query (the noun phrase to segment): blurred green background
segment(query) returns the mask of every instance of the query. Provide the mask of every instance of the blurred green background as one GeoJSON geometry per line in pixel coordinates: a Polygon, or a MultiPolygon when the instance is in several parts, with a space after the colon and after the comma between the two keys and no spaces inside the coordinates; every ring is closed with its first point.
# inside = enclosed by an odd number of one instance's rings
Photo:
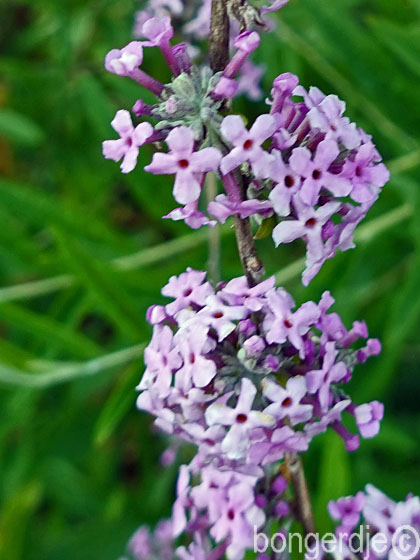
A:
{"type": "MultiPolygon", "coordinates": [[[[170,512],[177,466],[164,470],[158,460],[168,441],[153,430],[150,417],[135,410],[135,387],[142,374],[141,344],[151,336],[143,316],[148,305],[162,301],[159,291],[170,275],[182,272],[186,266],[206,267],[208,259],[207,231],[191,232],[184,225],[159,218],[174,207],[170,178],[143,174],[142,166],[151,160],[151,152],[144,148],[136,171],[124,177],[115,163],[102,159],[101,140],[116,137],[109,124],[118,108],[129,108],[143,92],[131,81],[107,74],[102,66],[105,53],[130,41],[134,12],[141,4],[126,0],[70,0],[2,1],[0,10],[0,557],[9,560],[115,559],[123,552],[127,539],[140,523],[153,523],[170,512]]],[[[328,528],[325,506],[328,499],[357,490],[370,481],[400,500],[409,490],[420,495],[420,417],[419,413],[420,241],[420,0],[292,0],[282,12],[276,31],[266,36],[254,59],[268,67],[264,82],[268,94],[272,78],[284,71],[298,72],[304,85],[314,84],[347,100],[349,116],[373,135],[393,177],[358,233],[358,248],[330,260],[307,290],[300,283],[302,247],[298,244],[275,250],[270,239],[258,243],[267,267],[299,300],[318,298],[324,289],[330,289],[348,326],[356,319],[367,319],[371,335],[382,338],[384,354],[358,369],[351,389],[355,400],[382,398],[387,406],[381,434],[350,456],[336,434],[319,436],[304,458],[320,528],[328,528]]],[[[221,267],[226,280],[241,272],[231,231],[222,235],[221,267]]],[[[169,76],[160,58],[147,57],[144,67],[164,82],[169,76]]],[[[237,101],[237,109],[252,116],[266,110],[263,103],[237,101]]]]}

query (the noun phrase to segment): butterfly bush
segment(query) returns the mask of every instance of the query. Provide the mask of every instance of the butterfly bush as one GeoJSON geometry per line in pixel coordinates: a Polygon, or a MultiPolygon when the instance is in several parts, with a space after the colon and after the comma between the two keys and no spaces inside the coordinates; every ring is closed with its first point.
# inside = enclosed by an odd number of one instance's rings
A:
{"type": "MultiPolygon", "coordinates": [[[[155,416],[155,425],[174,439],[161,461],[163,465],[173,464],[182,441],[196,450],[191,462],[180,467],[172,518],[160,523],[154,531],[142,526],[131,538],[126,554],[134,559],[242,560],[253,545],[256,530],[271,534],[275,523],[286,536],[296,512],[296,491],[289,469],[290,459],[306,451],[315,437],[331,428],[342,439],[347,451],[356,451],[362,438],[376,437],[385,411],[381,402],[355,403],[347,386],[357,372],[355,368],[382,350],[378,339],[370,338],[365,322],[355,321],[349,330],[332,307],[335,301],[328,290],[317,300],[297,304],[284,288],[276,287],[274,277],[256,281],[245,264],[245,275],[215,285],[203,271],[191,269],[171,278],[161,291],[167,303],[149,307],[146,318],[154,332],[144,354],[145,370],[138,387],[137,407],[155,416]]],[[[135,171],[140,149],[154,152],[143,169],[154,175],[172,176],[172,194],[178,206],[162,217],[183,222],[192,229],[224,223],[233,217],[235,225],[251,220],[251,226],[271,235],[275,247],[301,239],[306,249],[306,265],[301,280],[306,286],[336,252],[354,248],[353,234],[389,179],[389,174],[370,136],[345,115],[345,103],[335,95],[327,95],[315,87],[305,88],[294,74],[286,72],[275,77],[266,100],[266,110],[250,122],[235,112],[235,98],[242,93],[258,99],[262,70],[249,59],[260,43],[260,31],[273,28],[266,15],[283,7],[288,0],[265,2],[259,9],[245,1],[229,0],[230,58],[219,72],[196,62],[209,31],[212,1],[150,0],[136,16],[135,40],[106,54],[105,67],[109,72],[132,80],[155,95],[153,104],[138,99],[131,110],[119,109],[111,123],[119,138],[103,141],[103,156],[120,163],[123,174],[135,171]],[[141,68],[150,48],[160,50],[166,63],[168,80],[164,84],[141,68]],[[218,190],[211,200],[204,194],[208,173],[217,179],[218,190]],[[179,33],[186,41],[173,41],[179,33]]],[[[398,505],[369,485],[366,492],[329,503],[330,514],[338,524],[337,535],[348,535],[363,519],[375,528],[391,531],[404,521],[419,523],[418,499],[410,497],[398,505]]],[[[282,557],[258,552],[258,560],[282,557]]],[[[392,549],[386,554],[394,560],[392,549]]]]}
{"type": "Polygon", "coordinates": [[[233,114],[222,117],[220,112],[227,100],[233,98],[239,87],[238,74],[260,42],[259,33],[251,30],[240,33],[233,42],[235,50],[224,71],[214,74],[206,67],[198,67],[192,64],[186,44],[170,45],[174,33],[169,16],[148,18],[142,25],[145,41],[133,41],[121,49],[113,49],[106,57],[106,68],[111,72],[134,80],[158,96],[155,105],[147,105],[141,99],[132,107],[136,117],[145,120],[134,126],[127,110],[119,110],[111,124],[121,138],[103,142],[104,157],[122,162],[121,169],[126,173],[135,169],[140,146],[163,141],[169,150],[156,152],[145,170],[153,174],[174,175],[173,196],[180,205],[164,217],[183,221],[195,230],[203,225],[214,226],[217,221],[224,223],[230,216],[251,217],[260,223],[265,219],[274,220],[272,236],[275,246],[301,239],[306,245],[306,266],[302,279],[305,286],[317,274],[326,260],[332,258],[338,250],[345,251],[354,247],[353,233],[379,195],[390,176],[370,136],[344,116],[345,104],[336,95],[325,95],[316,87],[305,89],[294,74],[284,73],[275,78],[268,103],[270,112],[260,115],[248,129],[241,116],[233,114]],[[145,50],[156,47],[162,51],[173,77],[168,84],[163,85],[140,69],[145,50]],[[221,192],[203,208],[202,194],[205,177],[211,171],[220,177],[221,192]],[[239,170],[246,181],[246,198],[241,196],[237,178],[239,170]]]}

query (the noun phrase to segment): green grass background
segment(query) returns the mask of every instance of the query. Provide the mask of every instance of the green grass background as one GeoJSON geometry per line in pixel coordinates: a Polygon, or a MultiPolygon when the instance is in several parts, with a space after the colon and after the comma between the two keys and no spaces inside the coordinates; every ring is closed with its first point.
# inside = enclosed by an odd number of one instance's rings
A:
{"type": "MultiPolygon", "coordinates": [[[[138,4],[128,0],[70,0],[4,1],[0,3],[0,557],[6,560],[116,560],[133,530],[141,523],[153,523],[170,512],[177,466],[164,470],[158,460],[168,441],[153,431],[150,417],[135,410],[135,387],[142,373],[141,344],[151,336],[143,315],[150,304],[162,301],[159,291],[170,275],[182,272],[186,266],[205,267],[208,259],[207,231],[191,232],[183,225],[159,219],[173,207],[170,178],[143,174],[142,166],[151,160],[151,152],[144,148],[136,171],[123,177],[117,165],[101,157],[101,140],[115,137],[109,124],[117,108],[129,108],[143,92],[134,84],[104,72],[103,59],[107,51],[130,41],[133,13],[138,4]]],[[[300,300],[318,298],[324,289],[330,289],[348,326],[355,319],[367,319],[371,335],[382,338],[384,354],[358,369],[351,388],[355,401],[378,398],[386,402],[386,415],[380,435],[349,456],[336,434],[320,435],[304,458],[320,529],[329,528],[325,507],[327,500],[359,489],[371,481],[399,500],[409,491],[420,494],[419,338],[420,314],[420,188],[420,0],[293,0],[282,11],[276,31],[264,38],[255,60],[268,66],[264,84],[268,94],[272,78],[284,71],[298,72],[304,85],[314,84],[347,100],[348,115],[373,135],[393,177],[358,233],[358,248],[329,261],[308,289],[299,284],[303,246],[296,244],[275,250],[269,239],[257,243],[268,268],[300,300]]],[[[226,280],[240,273],[232,233],[223,231],[221,267],[226,280]]],[[[169,76],[158,54],[147,58],[144,67],[164,82],[169,76]]],[[[239,101],[236,109],[253,117],[265,110],[265,104],[239,101]]]]}

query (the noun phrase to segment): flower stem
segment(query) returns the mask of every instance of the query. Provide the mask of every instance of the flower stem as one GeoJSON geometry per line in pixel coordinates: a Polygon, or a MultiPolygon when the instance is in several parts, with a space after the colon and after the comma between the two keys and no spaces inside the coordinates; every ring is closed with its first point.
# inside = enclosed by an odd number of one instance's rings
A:
{"type": "MultiPolygon", "coordinates": [[[[209,47],[211,69],[215,72],[222,71],[227,65],[229,58],[229,19],[227,11],[227,4],[229,0],[212,0],[209,47]]],[[[311,502],[302,462],[298,454],[287,454],[285,462],[289,477],[294,490],[296,510],[296,516],[304,528],[306,534],[315,533],[315,526],[311,502]]],[[[250,286],[254,286],[260,282],[264,274],[264,267],[257,253],[249,219],[242,219],[238,216],[234,216],[235,232],[241,262],[250,286]]],[[[245,184],[244,177],[238,172],[235,177],[240,193],[241,198],[245,200],[245,184]]]]}
{"type": "Polygon", "coordinates": [[[210,29],[209,46],[210,65],[213,71],[216,72],[222,71],[228,63],[229,59],[229,19],[227,11],[227,0],[212,0],[210,29]]]}

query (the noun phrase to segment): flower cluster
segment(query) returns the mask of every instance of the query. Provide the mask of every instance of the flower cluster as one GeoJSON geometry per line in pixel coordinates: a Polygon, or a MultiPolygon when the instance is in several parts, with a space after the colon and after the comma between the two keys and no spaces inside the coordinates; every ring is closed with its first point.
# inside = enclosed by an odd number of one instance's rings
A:
{"type": "Polygon", "coordinates": [[[270,102],[270,113],[259,116],[248,131],[240,115],[219,116],[224,102],[236,95],[240,82],[236,80],[242,68],[249,63],[248,57],[258,47],[260,39],[256,31],[244,31],[233,40],[235,52],[223,71],[215,74],[205,67],[193,66],[185,44],[171,45],[170,41],[174,33],[169,16],[148,18],[142,25],[144,41],[133,41],[123,48],[109,51],[104,65],[110,72],[130,78],[152,91],[158,97],[156,105],[148,105],[139,99],[132,109],[137,118],[157,119],[155,126],[146,120],[134,126],[128,111],[120,109],[111,124],[121,138],[103,142],[104,157],[117,161],[122,160],[121,170],[126,174],[135,168],[140,145],[164,141],[170,152],[157,152],[145,169],[149,173],[175,175],[173,191],[175,200],[182,205],[164,216],[174,220],[183,220],[192,228],[216,224],[199,207],[206,174],[212,171],[219,176],[224,191],[208,204],[208,213],[222,223],[235,213],[242,218],[253,217],[259,223],[266,218],[271,218],[273,239],[276,246],[301,238],[306,244],[306,268],[302,278],[305,285],[311,281],[326,260],[334,256],[338,248],[343,251],[354,247],[353,232],[377,198],[389,175],[370,137],[344,116],[345,104],[334,95],[325,95],[314,86],[308,91],[298,84],[298,78],[286,72],[274,79],[270,102]],[[172,81],[165,86],[141,70],[144,49],[157,46],[162,52],[173,75],[172,81]],[[238,170],[241,170],[241,184],[238,183],[238,170]]]}
{"type": "MultiPolygon", "coordinates": [[[[241,560],[252,546],[255,528],[269,533],[277,522],[286,531],[292,517],[302,521],[293,502],[300,498],[288,466],[293,457],[307,450],[313,438],[331,427],[343,440],[348,452],[359,448],[361,438],[372,438],[378,433],[384,412],[381,402],[355,404],[343,388],[352,378],[355,366],[380,353],[380,342],[369,339],[366,324],[356,321],[348,331],[338,314],[330,311],[335,299],[326,290],[318,303],[308,301],[297,307],[289,293],[275,286],[274,276],[261,282],[246,270],[252,284],[243,276],[215,286],[206,280],[206,272],[191,269],[171,278],[161,293],[171,301],[148,308],[147,319],[153,328],[152,338],[144,353],[146,369],[138,386],[137,407],[154,415],[156,427],[177,437],[162,458],[163,465],[174,461],[177,446],[184,441],[197,447],[192,463],[181,467],[171,522],[161,523],[153,534],[141,527],[129,543],[129,554],[138,560],[157,558],[188,560],[241,560]],[[182,532],[190,536],[184,542],[176,542],[182,532]]],[[[238,20],[230,28],[231,58],[219,72],[194,64],[194,48],[188,43],[171,44],[175,33],[169,15],[174,15],[185,37],[203,39],[208,33],[211,0],[193,3],[182,0],[149,0],[145,11],[138,15],[136,33],[140,39],[107,54],[104,65],[109,72],[131,79],[156,95],[153,105],[138,99],[131,111],[119,110],[111,124],[121,138],[103,142],[104,157],[121,162],[122,173],[134,171],[141,146],[154,145],[157,150],[144,168],[148,173],[173,176],[173,195],[179,206],[163,217],[183,221],[193,229],[223,223],[231,217],[261,226],[257,238],[270,233],[276,246],[302,239],[306,246],[306,267],[301,280],[308,285],[327,259],[354,246],[352,234],[378,196],[390,176],[370,136],[344,116],[345,102],[314,87],[306,90],[292,73],[280,74],[273,82],[267,113],[258,116],[249,128],[238,114],[229,114],[234,97],[244,90],[257,98],[260,72],[249,60],[261,40],[254,28],[265,14],[282,8],[289,0],[274,0],[258,9],[246,1],[227,3],[230,18],[238,20]],[[160,49],[172,77],[164,85],[140,68],[149,48],[160,49]],[[203,203],[206,174],[214,173],[220,188],[214,199],[203,203]]],[[[340,524],[336,533],[346,535],[360,522],[360,515],[378,529],[406,519],[419,523],[418,499],[410,498],[403,505],[395,504],[369,486],[366,496],[362,493],[330,503],[330,513],[340,524]]],[[[252,232],[249,228],[247,242],[252,245],[252,232]]],[[[257,560],[268,560],[264,553],[257,560]]]]}
{"type": "Polygon", "coordinates": [[[262,474],[262,467],[283,459],[286,453],[305,451],[313,437],[331,427],[343,438],[349,451],[359,447],[359,436],[348,431],[341,419],[344,410],[353,416],[362,437],[373,437],[378,432],[383,413],[382,405],[377,402],[356,406],[343,392],[342,386],[351,379],[354,366],[380,351],[379,341],[371,339],[354,347],[358,340],[368,337],[365,323],[356,322],[348,332],[337,314],[327,312],[334,301],[328,292],[324,293],[319,304],[307,301],[297,309],[290,295],[283,288],[274,288],[274,277],[270,278],[250,289],[245,277],[236,278],[216,289],[205,279],[205,272],[189,269],[178,277],[173,276],[161,292],[173,300],[165,306],[153,306],[148,313],[148,320],[153,326],[153,337],[145,352],[146,369],[138,388],[141,392],[137,401],[138,407],[157,416],[156,424],[164,430],[198,446],[200,455],[221,467],[236,468],[249,474],[262,474]]]}
{"type": "Polygon", "coordinates": [[[173,558],[173,524],[171,520],[161,520],[152,533],[147,526],[142,526],[134,533],[129,542],[127,548],[127,556],[119,560],[169,560],[173,558]]]}
{"type": "Polygon", "coordinates": [[[340,537],[341,553],[343,557],[348,553],[346,544],[351,544],[351,536],[361,523],[369,529],[362,553],[362,557],[371,560],[386,558],[390,560],[400,560],[404,558],[420,558],[420,498],[409,494],[404,501],[396,502],[369,483],[364,492],[360,492],[355,496],[344,497],[336,501],[331,501],[328,505],[330,517],[341,524],[336,528],[336,534],[340,537]]]}

